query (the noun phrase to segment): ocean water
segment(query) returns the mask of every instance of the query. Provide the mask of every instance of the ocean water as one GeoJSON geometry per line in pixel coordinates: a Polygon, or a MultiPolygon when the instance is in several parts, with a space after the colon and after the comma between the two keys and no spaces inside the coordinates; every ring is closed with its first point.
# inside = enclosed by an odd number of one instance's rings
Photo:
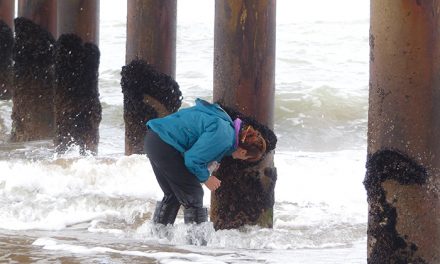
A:
{"type": "MultiPolygon", "coordinates": [[[[40,141],[9,144],[12,101],[0,101],[0,262],[13,263],[303,263],[366,263],[366,231],[368,210],[365,191],[362,184],[365,172],[368,95],[368,57],[369,1],[277,0],[277,25],[275,131],[279,139],[275,156],[278,178],[275,190],[274,228],[245,227],[239,230],[224,230],[215,232],[210,223],[197,227],[184,225],[181,212],[173,228],[157,229],[150,223],[156,200],[160,199],[162,194],[146,157],[141,155],[124,156],[124,129],[120,71],[125,62],[126,1],[120,0],[101,1],[101,30],[100,99],[103,106],[103,119],[100,126],[99,155],[82,157],[75,148],[64,155],[55,155],[51,141],[40,141]],[[188,237],[199,233],[208,241],[207,246],[188,244],[188,237]]],[[[184,95],[183,108],[192,105],[196,96],[212,101],[213,64],[214,0],[178,0],[177,60],[176,79],[184,95]]],[[[204,203],[209,207],[210,193],[205,187],[204,203]]]]}

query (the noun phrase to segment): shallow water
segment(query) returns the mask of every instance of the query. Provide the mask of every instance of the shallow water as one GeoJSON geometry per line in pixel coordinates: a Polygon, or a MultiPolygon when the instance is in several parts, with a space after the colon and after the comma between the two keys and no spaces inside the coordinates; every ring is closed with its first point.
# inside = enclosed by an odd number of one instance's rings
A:
{"type": "Polygon", "coordinates": [[[272,249],[260,250],[238,249],[226,249],[211,247],[183,246],[167,246],[156,242],[132,240],[118,237],[116,242],[114,236],[102,235],[92,237],[86,232],[82,233],[77,230],[71,233],[67,231],[53,233],[51,238],[37,238],[48,233],[42,234],[36,231],[26,235],[9,232],[0,236],[0,250],[10,252],[0,257],[0,262],[19,263],[293,263],[335,263],[361,263],[365,263],[365,256],[357,256],[354,252],[364,246],[364,243],[357,243],[350,248],[299,249],[295,250],[272,249]]]}
{"type": "MultiPolygon", "coordinates": [[[[207,243],[206,247],[199,247],[188,241],[187,235],[195,228],[183,225],[183,217],[180,211],[175,226],[157,230],[150,222],[156,200],[162,196],[146,157],[138,155],[114,157],[57,157],[50,159],[39,159],[34,156],[32,160],[0,161],[0,251],[5,253],[3,260],[12,261],[21,258],[50,261],[59,260],[75,263],[125,263],[129,261],[141,263],[187,263],[337,263],[342,257],[351,261],[346,263],[365,263],[366,224],[366,209],[365,194],[361,185],[363,157],[351,151],[328,153],[277,153],[275,161],[280,174],[276,189],[276,202],[274,210],[274,228],[245,227],[239,230],[224,230],[215,232],[210,222],[198,231],[207,243]],[[322,168],[312,166],[318,162],[326,169],[324,174],[322,168]],[[301,262],[296,258],[313,260],[313,262],[301,262]],[[292,257],[295,262],[284,262],[292,257]]],[[[205,205],[209,207],[210,195],[205,188],[205,205]]]]}

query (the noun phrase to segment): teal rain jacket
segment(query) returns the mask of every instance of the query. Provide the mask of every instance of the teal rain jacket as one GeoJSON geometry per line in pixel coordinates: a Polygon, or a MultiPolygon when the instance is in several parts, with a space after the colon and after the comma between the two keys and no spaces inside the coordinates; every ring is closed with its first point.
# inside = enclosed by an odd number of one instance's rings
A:
{"type": "Polygon", "coordinates": [[[207,168],[208,164],[213,161],[219,162],[225,155],[231,155],[235,148],[235,132],[233,122],[228,114],[217,104],[212,104],[200,99],[196,99],[195,106],[179,110],[179,111],[162,118],[153,119],[147,122],[147,126],[156,133],[164,141],[182,153],[186,167],[197,177],[200,182],[205,182],[208,178],[210,173],[207,168]]]}

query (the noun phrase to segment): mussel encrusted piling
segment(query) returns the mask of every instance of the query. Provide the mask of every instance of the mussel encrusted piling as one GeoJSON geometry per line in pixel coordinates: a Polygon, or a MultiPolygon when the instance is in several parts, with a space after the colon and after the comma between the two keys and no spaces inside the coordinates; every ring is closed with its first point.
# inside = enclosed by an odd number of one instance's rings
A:
{"type": "Polygon", "coordinates": [[[52,53],[55,40],[49,32],[30,20],[21,17],[15,19],[15,44],[13,50],[13,58],[14,62],[13,69],[13,98],[12,121],[11,141],[19,142],[23,141],[47,139],[52,139],[53,135],[53,73],[52,69],[53,59],[52,53]]]}
{"type": "Polygon", "coordinates": [[[182,94],[176,81],[169,75],[159,72],[151,65],[144,60],[133,60],[131,63],[123,67],[121,73],[121,82],[122,92],[124,96],[124,111],[125,133],[125,154],[127,155],[143,153],[143,141],[147,128],[145,123],[149,120],[157,117],[161,117],[177,111],[180,107],[182,102],[182,94]]]}
{"type": "Polygon", "coordinates": [[[7,100],[11,99],[12,95],[11,86],[12,88],[12,52],[14,40],[12,29],[4,21],[0,19],[0,100],[7,100]]]}
{"type": "MultiPolygon", "coordinates": [[[[222,159],[220,168],[215,174],[222,182],[221,187],[212,194],[217,202],[212,203],[211,214],[211,218],[216,229],[226,229],[239,228],[245,225],[267,225],[264,227],[272,227],[272,219],[263,219],[273,217],[274,195],[274,190],[277,178],[277,172],[273,164],[266,164],[266,159],[263,157],[260,161],[254,162],[250,162],[235,160],[231,157],[226,157],[222,159]]],[[[230,115],[232,119],[239,118],[246,124],[252,125],[255,129],[259,131],[266,142],[267,147],[266,154],[270,154],[275,149],[277,141],[277,137],[271,129],[252,118],[244,115],[233,109],[222,105],[222,108],[230,115]]]]}
{"type": "Polygon", "coordinates": [[[55,94],[54,98],[55,110],[55,133],[54,142],[57,153],[63,153],[74,145],[80,146],[80,154],[97,154],[98,150],[99,136],[99,127],[101,120],[102,110],[99,98],[98,82],[100,53],[98,47],[92,43],[83,43],[81,38],[74,34],[63,34],[57,41],[55,47],[55,94]]]}

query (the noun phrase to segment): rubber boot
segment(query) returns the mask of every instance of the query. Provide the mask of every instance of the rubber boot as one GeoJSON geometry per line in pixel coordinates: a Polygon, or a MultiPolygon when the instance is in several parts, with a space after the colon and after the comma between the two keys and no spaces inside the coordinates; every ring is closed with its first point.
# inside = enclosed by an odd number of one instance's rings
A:
{"type": "Polygon", "coordinates": [[[207,237],[206,226],[200,224],[208,221],[208,213],[207,208],[184,208],[184,224],[191,224],[187,232],[186,237],[187,243],[191,245],[195,245],[206,246],[208,241],[207,237]],[[191,225],[195,223],[197,225],[191,225]]]}
{"type": "Polygon", "coordinates": [[[189,208],[185,208],[184,211],[184,222],[185,224],[189,224],[194,223],[199,224],[203,222],[207,222],[208,220],[208,213],[207,208],[196,208],[193,207],[189,208]]]}
{"type": "Polygon", "coordinates": [[[178,211],[180,207],[180,203],[172,203],[168,204],[163,202],[164,201],[157,201],[155,211],[153,217],[153,222],[155,223],[164,224],[162,225],[174,224],[178,211]]]}

